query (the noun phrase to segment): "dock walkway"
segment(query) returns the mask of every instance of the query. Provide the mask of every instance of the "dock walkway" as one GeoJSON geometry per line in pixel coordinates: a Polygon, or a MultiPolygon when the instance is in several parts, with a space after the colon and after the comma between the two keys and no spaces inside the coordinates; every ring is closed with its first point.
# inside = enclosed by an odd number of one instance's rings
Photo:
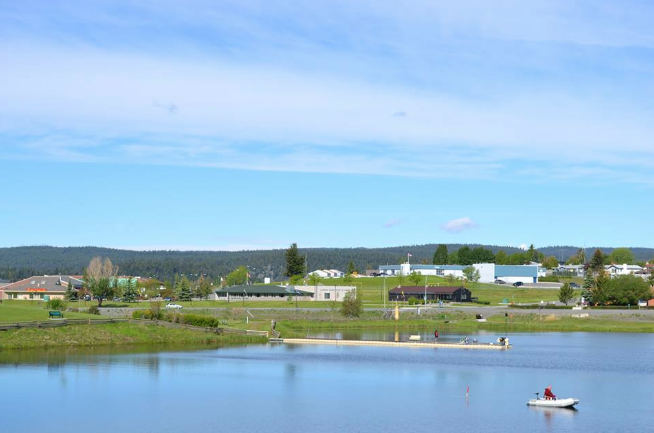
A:
{"type": "Polygon", "coordinates": [[[276,342],[288,344],[303,344],[326,345],[359,346],[399,347],[412,348],[445,348],[468,349],[503,350],[511,348],[511,345],[503,345],[495,343],[468,343],[430,342],[408,341],[399,341],[359,340],[326,339],[320,338],[284,338],[272,339],[271,337],[270,342],[276,342]]]}

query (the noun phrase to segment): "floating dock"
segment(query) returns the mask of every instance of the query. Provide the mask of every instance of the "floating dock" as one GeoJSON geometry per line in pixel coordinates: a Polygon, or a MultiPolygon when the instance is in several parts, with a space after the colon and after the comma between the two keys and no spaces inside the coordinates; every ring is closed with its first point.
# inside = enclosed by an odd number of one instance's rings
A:
{"type": "Polygon", "coordinates": [[[367,346],[390,347],[419,348],[443,348],[466,349],[499,350],[503,350],[511,348],[513,346],[496,343],[469,343],[431,342],[409,341],[390,341],[368,340],[352,340],[334,339],[312,338],[272,338],[268,341],[273,342],[289,344],[337,345],[342,346],[367,346]]]}

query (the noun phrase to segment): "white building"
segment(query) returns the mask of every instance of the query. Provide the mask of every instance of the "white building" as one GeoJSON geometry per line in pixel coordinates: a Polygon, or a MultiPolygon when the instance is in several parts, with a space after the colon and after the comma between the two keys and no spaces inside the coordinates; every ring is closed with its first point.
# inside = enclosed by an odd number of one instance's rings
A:
{"type": "Polygon", "coordinates": [[[300,291],[309,292],[313,294],[312,300],[317,301],[333,301],[342,302],[345,296],[348,292],[352,292],[353,295],[356,296],[356,286],[327,286],[319,285],[315,286],[307,285],[305,286],[294,286],[294,288],[300,291]]]}
{"type": "Polygon", "coordinates": [[[618,265],[613,264],[605,266],[606,273],[607,271],[611,277],[620,275],[624,275],[635,274],[643,270],[642,266],[634,265],[630,265],[626,264],[618,265]]]}
{"type": "Polygon", "coordinates": [[[498,279],[510,283],[521,282],[525,284],[530,283],[538,283],[539,271],[540,266],[536,265],[497,265],[493,263],[473,264],[473,266],[479,271],[480,277],[480,282],[491,283],[498,279]]]}
{"type": "Polygon", "coordinates": [[[308,275],[316,275],[320,277],[321,278],[339,278],[344,276],[344,272],[338,270],[332,269],[320,269],[309,273],[308,275]]]}
{"type": "Polygon", "coordinates": [[[463,278],[463,270],[466,266],[458,265],[429,265],[404,263],[400,265],[381,265],[379,268],[379,272],[384,275],[391,276],[402,274],[402,275],[407,276],[414,272],[415,272],[421,275],[430,275],[443,277],[449,275],[459,278],[463,278]]]}

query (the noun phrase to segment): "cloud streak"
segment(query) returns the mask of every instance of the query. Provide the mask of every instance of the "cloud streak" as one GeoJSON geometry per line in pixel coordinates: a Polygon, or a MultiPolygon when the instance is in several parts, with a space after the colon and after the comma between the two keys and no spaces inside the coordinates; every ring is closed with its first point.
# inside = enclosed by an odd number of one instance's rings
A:
{"type": "Polygon", "coordinates": [[[401,225],[402,221],[399,219],[394,219],[387,221],[382,227],[386,229],[394,227],[401,225]]]}
{"type": "Polygon", "coordinates": [[[472,221],[469,217],[461,217],[463,218],[453,219],[441,225],[442,229],[450,233],[457,234],[477,227],[477,224],[472,221]]]}

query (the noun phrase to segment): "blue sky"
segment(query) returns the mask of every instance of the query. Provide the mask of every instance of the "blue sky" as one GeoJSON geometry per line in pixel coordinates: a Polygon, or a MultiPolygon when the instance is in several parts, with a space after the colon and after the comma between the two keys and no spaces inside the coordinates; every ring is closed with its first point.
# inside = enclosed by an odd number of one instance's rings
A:
{"type": "Polygon", "coordinates": [[[652,246],[651,216],[654,182],[654,31],[651,26],[654,4],[643,1],[467,1],[450,4],[419,0],[403,4],[381,1],[193,1],[29,1],[0,3],[0,176],[2,199],[0,245],[95,245],[144,249],[242,249],[284,247],[295,241],[301,246],[384,246],[438,242],[555,245],[652,246]]]}

